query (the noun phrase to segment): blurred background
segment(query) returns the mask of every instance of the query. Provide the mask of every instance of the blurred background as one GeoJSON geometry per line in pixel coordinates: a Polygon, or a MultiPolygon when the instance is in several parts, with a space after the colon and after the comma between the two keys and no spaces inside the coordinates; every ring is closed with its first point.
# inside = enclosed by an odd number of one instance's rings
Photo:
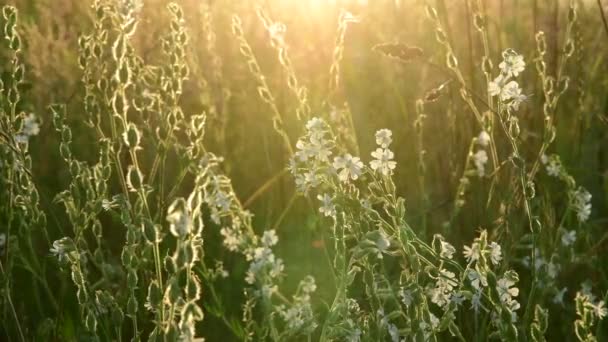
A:
{"type": "MultiPolygon", "coordinates": [[[[288,162],[280,136],[273,130],[270,109],[257,95],[257,83],[249,71],[230,27],[233,14],[242,18],[244,31],[278,104],[293,145],[302,132],[295,114],[297,100],[286,86],[286,76],[268,34],[255,11],[260,5],[272,19],[286,25],[284,37],[299,83],[307,87],[313,115],[328,117],[334,109],[347,105],[352,113],[358,146],[363,161],[369,161],[377,128],[393,129],[395,155],[398,165],[394,178],[400,194],[406,199],[408,220],[413,228],[426,218],[430,232],[438,232],[449,217],[471,138],[480,132],[472,114],[461,98],[456,84],[448,84],[444,95],[426,107],[424,144],[427,168],[426,184],[429,206],[419,194],[415,129],[415,102],[433,88],[453,78],[445,66],[445,51],[436,41],[434,28],[425,15],[425,0],[268,0],[264,1],[176,0],[184,10],[189,32],[188,60],[191,73],[182,97],[182,108],[187,115],[208,112],[207,147],[225,158],[224,167],[243,203],[254,213],[254,224],[259,231],[276,227],[280,241],[276,254],[285,259],[287,279],[298,279],[307,274],[316,276],[322,302],[334,297],[325,255],[323,235],[328,228],[327,222],[320,222],[306,197],[296,196],[292,176],[283,172],[288,162]],[[330,72],[339,16],[344,9],[359,20],[347,26],[338,92],[329,93],[330,72]],[[372,50],[379,43],[401,43],[422,48],[422,56],[406,64],[372,50]]],[[[81,120],[83,91],[78,60],[78,37],[92,28],[91,0],[8,0],[18,7],[28,81],[22,103],[44,121],[39,135],[30,143],[35,177],[45,208],[51,213],[49,223],[52,236],[58,236],[64,221],[61,207],[52,202],[53,197],[69,184],[69,176],[58,154],[58,138],[52,128],[48,104],[66,102],[77,152],[83,160],[95,154],[97,142],[81,120]]],[[[556,118],[558,136],[550,152],[559,154],[570,173],[593,194],[592,225],[606,232],[607,217],[608,171],[607,127],[608,90],[608,33],[604,29],[596,1],[578,1],[580,19],[573,32],[580,47],[565,69],[571,85],[558,107],[556,118]]],[[[488,18],[490,52],[496,71],[503,49],[512,48],[523,55],[528,66],[519,83],[531,99],[517,114],[522,125],[523,154],[533,159],[540,145],[543,131],[542,92],[533,63],[536,53],[535,33],[544,30],[548,44],[548,74],[555,73],[564,38],[568,1],[520,0],[482,0],[488,18]]],[[[483,49],[473,21],[471,0],[433,0],[471,91],[483,100],[487,85],[480,66],[483,49]]],[[[166,32],[169,19],[166,0],[144,0],[134,45],[146,63],[157,64],[161,53],[159,37],[166,32]]],[[[472,196],[449,239],[458,248],[471,241],[479,227],[498,227],[500,202],[487,209],[484,196],[472,196]]],[[[243,273],[246,265],[222,250],[216,227],[208,226],[206,247],[209,256],[221,255],[230,270],[243,273]]],[[[223,335],[210,315],[203,323],[211,341],[223,335]]],[[[243,284],[233,279],[223,284],[226,290],[234,289],[236,304],[243,284]]],[[[117,254],[123,241],[122,227],[103,227],[117,236],[117,254]]],[[[488,183],[472,183],[471,193],[488,193],[488,183]]],[[[605,266],[607,245],[602,245],[597,257],[605,266]]],[[[607,284],[606,272],[594,273],[596,282],[607,284]]],[[[506,200],[509,188],[499,188],[495,196],[506,200]]],[[[498,149],[504,159],[510,151],[506,141],[498,149]]],[[[572,289],[583,280],[570,273],[572,289]]],[[[560,327],[548,333],[560,341],[560,327]]],[[[0,51],[0,63],[7,62],[0,51]]],[[[69,303],[67,309],[77,312],[69,303]]]]}

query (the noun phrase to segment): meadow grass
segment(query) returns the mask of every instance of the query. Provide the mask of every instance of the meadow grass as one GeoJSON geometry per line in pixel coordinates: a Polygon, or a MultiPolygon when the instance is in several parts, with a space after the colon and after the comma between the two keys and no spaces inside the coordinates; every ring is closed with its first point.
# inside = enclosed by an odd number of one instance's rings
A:
{"type": "Polygon", "coordinates": [[[148,340],[157,341],[425,341],[448,340],[471,341],[601,341],[607,339],[607,267],[608,83],[606,7],[599,1],[378,0],[374,1],[229,1],[99,0],[81,1],[23,0],[2,7],[0,43],[0,294],[2,339],[13,341],[148,340]]]}

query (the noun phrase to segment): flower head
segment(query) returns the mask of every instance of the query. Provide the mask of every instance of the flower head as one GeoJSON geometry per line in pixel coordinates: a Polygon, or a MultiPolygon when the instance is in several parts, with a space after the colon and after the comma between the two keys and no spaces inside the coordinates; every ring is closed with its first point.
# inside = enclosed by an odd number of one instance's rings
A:
{"type": "Polygon", "coordinates": [[[477,138],[477,141],[481,146],[486,147],[489,145],[491,139],[489,134],[484,130],[482,131],[481,131],[477,138]]]}
{"type": "Polygon", "coordinates": [[[386,148],[391,144],[392,140],[392,131],[388,129],[382,129],[377,131],[375,135],[376,141],[377,144],[383,148],[386,148]]]}
{"type": "Polygon", "coordinates": [[[526,65],[524,61],[523,56],[518,54],[512,49],[508,49],[503,52],[503,61],[499,65],[499,69],[500,67],[502,73],[509,77],[517,77],[520,73],[524,71],[526,65]]]}
{"type": "Polygon", "coordinates": [[[320,209],[319,207],[319,211],[327,217],[334,217],[336,214],[336,208],[334,204],[333,205],[333,200],[331,196],[326,193],[322,195],[318,195],[317,197],[321,202],[322,203],[320,209]]]}
{"type": "Polygon", "coordinates": [[[358,157],[354,157],[348,153],[343,156],[339,156],[334,158],[333,166],[338,172],[338,176],[341,181],[346,182],[350,179],[354,180],[358,179],[362,172],[362,169],[364,165],[358,157]]]}
{"type": "Polygon", "coordinates": [[[386,176],[390,175],[396,167],[396,162],[392,160],[394,157],[394,153],[388,149],[377,148],[374,152],[370,153],[375,159],[370,162],[370,166],[374,171],[378,171],[382,174],[386,176]]]}

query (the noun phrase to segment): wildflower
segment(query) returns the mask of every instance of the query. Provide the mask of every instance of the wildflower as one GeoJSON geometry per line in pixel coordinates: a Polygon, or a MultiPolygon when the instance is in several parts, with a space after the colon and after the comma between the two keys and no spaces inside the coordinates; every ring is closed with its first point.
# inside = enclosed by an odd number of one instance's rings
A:
{"type": "Polygon", "coordinates": [[[605,303],[603,300],[598,302],[597,303],[592,305],[593,307],[593,311],[597,318],[600,320],[608,314],[608,311],[606,307],[605,308],[605,303]]]}
{"type": "Polygon", "coordinates": [[[547,263],[546,266],[546,271],[549,278],[554,279],[556,278],[559,272],[559,264],[556,264],[551,261],[552,262],[547,263]]]}
{"type": "Polygon", "coordinates": [[[546,164],[546,170],[548,175],[554,177],[559,177],[562,171],[562,167],[561,164],[558,159],[552,158],[546,164]]]}
{"type": "Polygon", "coordinates": [[[563,230],[563,232],[561,238],[561,242],[563,246],[569,246],[573,245],[576,240],[576,232],[575,230],[571,230],[569,231],[563,230]]]}
{"type": "Polygon", "coordinates": [[[528,96],[524,94],[521,94],[521,89],[518,88],[512,95],[511,93],[511,102],[507,105],[511,108],[516,111],[519,110],[519,106],[528,99],[528,96]]]}
{"type": "Polygon", "coordinates": [[[458,284],[455,279],[455,273],[442,269],[437,280],[434,288],[430,290],[431,297],[431,301],[441,307],[443,307],[449,304],[451,295],[454,287],[458,284]]]}
{"type": "Polygon", "coordinates": [[[253,260],[251,263],[245,279],[249,284],[252,284],[264,274],[266,274],[272,278],[276,278],[283,272],[284,266],[282,260],[278,258],[276,258],[271,249],[267,247],[256,247],[251,254],[251,251],[247,256],[249,260],[253,260]]]}
{"type": "Polygon", "coordinates": [[[472,296],[471,301],[471,309],[472,309],[477,313],[478,313],[480,308],[482,308],[485,310],[481,302],[481,292],[477,292],[472,296]]]}
{"type": "Polygon", "coordinates": [[[483,287],[484,287],[488,285],[486,277],[475,270],[470,270],[467,276],[471,282],[471,284],[476,290],[480,290],[482,286],[483,287]]]}
{"type": "Polygon", "coordinates": [[[484,130],[483,132],[482,130],[477,138],[477,141],[481,146],[486,147],[489,145],[491,139],[489,134],[484,130]]]}
{"type": "Polygon", "coordinates": [[[498,265],[502,258],[501,250],[501,246],[495,242],[491,242],[489,246],[490,252],[490,257],[491,261],[494,265],[498,265]]]}
{"type": "Polygon", "coordinates": [[[450,259],[452,259],[453,255],[454,254],[456,250],[452,245],[447,242],[443,241],[441,241],[441,246],[440,257],[450,259]]]}
{"type": "Polygon", "coordinates": [[[451,302],[456,304],[456,306],[460,306],[466,299],[462,293],[460,292],[457,292],[453,293],[450,300],[451,302]]]}
{"type": "Polygon", "coordinates": [[[556,293],[557,294],[553,297],[552,302],[555,304],[564,305],[563,298],[564,300],[564,296],[567,291],[567,287],[564,287],[556,293]]]}
{"type": "Polygon", "coordinates": [[[478,150],[473,156],[473,161],[477,170],[478,176],[482,178],[485,174],[485,164],[487,163],[488,159],[488,158],[487,154],[485,150],[478,150]]]}
{"type": "Polygon", "coordinates": [[[503,61],[499,65],[499,69],[500,67],[502,73],[509,77],[514,76],[512,77],[517,77],[520,73],[524,71],[526,65],[524,61],[523,56],[518,54],[511,49],[508,49],[503,52],[503,61]]]}
{"type": "Polygon", "coordinates": [[[73,251],[75,247],[73,241],[69,237],[65,237],[60,239],[53,242],[53,245],[50,251],[55,257],[57,257],[60,262],[67,260],[69,253],[73,251]]]}
{"type": "Polygon", "coordinates": [[[386,176],[391,175],[392,171],[396,166],[396,162],[392,160],[394,157],[394,153],[388,149],[379,148],[370,154],[376,159],[370,162],[371,168],[375,171],[380,171],[380,173],[386,176]]]}
{"type": "Polygon", "coordinates": [[[375,135],[376,141],[376,143],[382,147],[382,148],[386,148],[391,144],[392,140],[392,131],[388,129],[382,129],[377,131],[375,135]]]}
{"type": "Polygon", "coordinates": [[[323,139],[323,137],[317,138],[311,136],[311,141],[309,149],[309,153],[318,161],[323,162],[327,162],[329,157],[332,153],[330,147],[329,141],[323,139]]]}
{"type": "Polygon", "coordinates": [[[542,164],[546,164],[549,160],[549,158],[546,154],[542,154],[540,158],[540,160],[542,164]]]}
{"type": "Polygon", "coordinates": [[[323,136],[323,132],[320,133],[316,133],[310,136],[309,141],[307,141],[300,139],[296,144],[296,148],[300,150],[295,153],[296,157],[302,162],[308,161],[310,159],[315,159],[322,162],[326,162],[331,154],[330,143],[323,136]]]}
{"type": "Polygon", "coordinates": [[[582,223],[586,221],[589,217],[591,213],[591,194],[585,189],[580,187],[575,191],[570,193],[573,198],[572,205],[577,215],[578,221],[582,223]]]}
{"type": "Polygon", "coordinates": [[[311,276],[307,276],[301,281],[302,291],[307,294],[315,292],[317,287],[316,288],[315,279],[311,276]]]}
{"type": "Polygon", "coordinates": [[[488,93],[492,96],[497,96],[501,94],[506,80],[503,75],[499,75],[499,76],[494,79],[494,80],[489,82],[488,87],[488,93]]]}
{"type": "Polygon", "coordinates": [[[503,87],[500,94],[500,98],[502,101],[506,101],[512,99],[518,98],[521,94],[521,88],[519,88],[519,84],[515,81],[510,81],[503,87]]]}
{"type": "Polygon", "coordinates": [[[315,172],[311,170],[311,171],[296,175],[295,181],[297,190],[301,192],[306,193],[309,189],[317,187],[320,183],[320,179],[315,172]]]}
{"type": "Polygon", "coordinates": [[[274,246],[278,242],[278,238],[274,229],[270,230],[264,231],[262,238],[262,243],[265,247],[269,247],[274,246]]]}
{"type": "Polygon", "coordinates": [[[326,127],[326,123],[321,119],[317,117],[314,117],[309,120],[306,124],[306,129],[311,132],[319,132],[323,131],[326,127]]]}
{"type": "Polygon", "coordinates": [[[237,251],[242,242],[242,239],[240,235],[238,230],[225,227],[224,227],[220,229],[220,234],[224,237],[224,241],[223,242],[227,249],[231,251],[237,251]]]}
{"type": "Polygon", "coordinates": [[[327,217],[334,217],[336,214],[336,208],[334,204],[332,202],[332,197],[331,197],[326,193],[322,195],[318,195],[317,197],[322,203],[321,208],[320,206],[319,211],[327,217]]]}
{"type": "Polygon", "coordinates": [[[15,136],[15,140],[19,143],[23,143],[24,144],[28,142],[30,136],[34,136],[39,134],[40,128],[39,124],[34,114],[30,113],[24,118],[23,123],[23,127],[20,133],[15,136]]]}
{"type": "Polygon", "coordinates": [[[472,247],[469,247],[465,245],[463,253],[468,262],[478,261],[481,255],[481,252],[479,244],[475,242],[470,246],[472,247]]]}
{"type": "Polygon", "coordinates": [[[519,293],[519,289],[512,286],[516,284],[512,279],[502,278],[498,280],[496,288],[499,294],[501,301],[508,304],[510,303],[513,297],[517,297],[519,293]]]}
{"type": "Polygon", "coordinates": [[[339,156],[334,158],[333,166],[336,170],[340,170],[338,176],[341,181],[346,182],[350,179],[354,180],[358,179],[362,172],[363,164],[358,157],[354,157],[348,153],[341,157],[339,156]]]}

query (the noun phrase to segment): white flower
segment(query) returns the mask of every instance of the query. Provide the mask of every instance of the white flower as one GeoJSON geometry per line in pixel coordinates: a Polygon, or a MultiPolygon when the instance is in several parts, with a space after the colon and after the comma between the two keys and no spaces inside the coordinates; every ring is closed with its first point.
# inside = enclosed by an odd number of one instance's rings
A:
{"type": "Polygon", "coordinates": [[[557,276],[559,272],[559,264],[556,264],[551,261],[552,262],[547,263],[546,266],[546,270],[547,274],[551,279],[555,279],[557,276]]]}
{"type": "Polygon", "coordinates": [[[586,221],[589,217],[591,213],[591,195],[585,188],[580,187],[575,191],[571,193],[572,199],[572,206],[575,211],[577,215],[578,221],[582,223],[586,221]]]}
{"type": "Polygon", "coordinates": [[[528,95],[521,94],[521,89],[518,88],[516,92],[512,94],[511,95],[511,102],[507,105],[516,111],[519,110],[519,106],[528,99],[528,95]]]}
{"type": "Polygon", "coordinates": [[[399,292],[399,295],[401,298],[402,303],[407,307],[408,307],[412,304],[413,300],[413,298],[411,290],[408,290],[402,287],[399,292]]]}
{"type": "Polygon", "coordinates": [[[301,281],[302,291],[308,294],[311,293],[315,292],[317,287],[315,281],[315,279],[311,276],[307,276],[301,281]]]}
{"type": "Polygon", "coordinates": [[[503,87],[506,81],[506,79],[501,75],[497,76],[494,80],[489,82],[488,87],[488,93],[492,96],[497,96],[501,94],[502,92],[503,87]]]}
{"type": "Polygon", "coordinates": [[[68,254],[70,252],[74,249],[74,245],[72,239],[65,237],[60,239],[53,242],[53,245],[50,251],[53,255],[57,257],[60,262],[67,260],[68,254]]]}
{"type": "Polygon", "coordinates": [[[376,143],[382,147],[382,148],[386,148],[391,144],[392,140],[392,131],[388,129],[382,129],[377,131],[375,135],[376,141],[376,143]]]}
{"type": "Polygon", "coordinates": [[[309,120],[306,125],[306,129],[312,132],[318,132],[324,130],[326,126],[325,122],[321,119],[317,117],[314,117],[309,120]]]}
{"type": "Polygon", "coordinates": [[[471,301],[471,308],[477,313],[478,313],[480,308],[486,309],[482,304],[481,301],[481,292],[477,292],[472,296],[471,301]]]}
{"type": "Polygon", "coordinates": [[[564,287],[556,293],[557,294],[553,297],[552,301],[554,304],[558,304],[563,306],[564,303],[563,302],[564,296],[567,290],[567,287],[564,287]]]}
{"type": "Polygon", "coordinates": [[[234,229],[223,227],[220,231],[221,235],[225,238],[223,242],[227,249],[231,251],[237,251],[239,246],[243,243],[243,239],[238,229],[234,229]]]}
{"type": "Polygon", "coordinates": [[[39,134],[40,128],[39,124],[34,114],[30,113],[24,118],[23,123],[22,131],[15,136],[15,140],[19,143],[28,143],[29,137],[34,136],[39,134]]]}
{"type": "Polygon", "coordinates": [[[485,147],[489,145],[491,139],[489,134],[484,130],[483,132],[482,130],[477,138],[477,142],[482,146],[485,147]]]}
{"type": "Polygon", "coordinates": [[[502,258],[501,250],[501,246],[495,242],[491,242],[489,246],[490,251],[490,255],[491,261],[494,265],[498,265],[502,258]]]}
{"type": "Polygon", "coordinates": [[[268,230],[264,231],[262,238],[262,244],[266,247],[270,247],[276,245],[278,241],[278,238],[274,229],[270,230],[268,230]]]}
{"type": "Polygon", "coordinates": [[[469,247],[465,245],[463,253],[468,262],[478,261],[481,255],[481,252],[479,244],[475,242],[470,246],[472,247],[469,247]]]}
{"type": "Polygon", "coordinates": [[[548,162],[549,158],[546,154],[542,154],[540,159],[542,164],[546,164],[548,162]]]}
{"type": "Polygon", "coordinates": [[[573,245],[576,240],[576,232],[577,231],[573,230],[568,231],[564,230],[561,237],[561,242],[563,246],[569,246],[573,245]]]}
{"type": "Polygon", "coordinates": [[[487,286],[488,285],[487,280],[487,278],[475,270],[470,270],[467,275],[470,281],[471,281],[471,284],[475,289],[480,290],[482,286],[483,287],[487,286]]]}
{"type": "Polygon", "coordinates": [[[519,293],[519,289],[516,287],[511,287],[515,285],[515,282],[506,278],[502,278],[498,280],[496,288],[499,294],[500,298],[503,303],[510,303],[512,297],[517,297],[519,293]]]}
{"type": "Polygon", "coordinates": [[[391,175],[392,171],[396,166],[396,162],[392,160],[394,157],[394,153],[388,149],[383,149],[379,148],[370,154],[376,159],[370,162],[371,168],[375,171],[380,171],[380,173],[386,176],[391,175]]]}
{"type": "Polygon", "coordinates": [[[454,254],[456,250],[450,243],[443,241],[441,241],[441,246],[440,257],[450,259],[452,259],[453,255],[454,254]]]}
{"type": "Polygon", "coordinates": [[[338,176],[341,181],[346,182],[350,179],[354,180],[358,179],[362,172],[363,164],[358,157],[354,157],[348,153],[341,157],[339,156],[334,158],[333,167],[339,171],[338,176]]]}
{"type": "Polygon", "coordinates": [[[516,52],[511,49],[508,49],[503,52],[503,61],[499,65],[501,72],[509,77],[513,76],[515,77],[519,75],[519,73],[523,72],[525,68],[525,63],[522,55],[517,54],[516,52]]]}
{"type": "Polygon", "coordinates": [[[546,171],[549,176],[555,177],[559,177],[562,171],[562,167],[560,161],[554,158],[551,158],[546,164],[546,171]]]}
{"type": "Polygon", "coordinates": [[[502,101],[506,101],[510,99],[513,99],[521,96],[521,88],[519,88],[519,84],[515,81],[510,81],[503,87],[501,92],[500,94],[500,98],[502,101]]]}
{"type": "Polygon", "coordinates": [[[441,307],[443,307],[449,304],[451,295],[454,288],[457,284],[454,273],[441,268],[439,276],[436,282],[435,287],[430,290],[431,297],[431,301],[441,307]]]}
{"type": "Polygon", "coordinates": [[[488,159],[488,158],[487,154],[485,150],[478,150],[473,156],[473,161],[477,170],[478,176],[482,178],[485,174],[485,164],[487,163],[488,159]]]}
{"type": "Polygon", "coordinates": [[[317,198],[318,199],[322,202],[321,206],[318,210],[327,217],[334,217],[336,214],[336,208],[332,201],[332,197],[331,197],[326,193],[322,195],[318,195],[317,198]]]}
{"type": "Polygon", "coordinates": [[[296,175],[295,181],[297,190],[306,193],[310,188],[314,188],[320,184],[320,180],[318,176],[315,172],[311,170],[311,171],[296,175]]]}
{"type": "Polygon", "coordinates": [[[608,311],[606,307],[605,306],[605,302],[602,300],[593,305],[593,311],[594,313],[597,317],[600,320],[608,314],[608,311]]]}

